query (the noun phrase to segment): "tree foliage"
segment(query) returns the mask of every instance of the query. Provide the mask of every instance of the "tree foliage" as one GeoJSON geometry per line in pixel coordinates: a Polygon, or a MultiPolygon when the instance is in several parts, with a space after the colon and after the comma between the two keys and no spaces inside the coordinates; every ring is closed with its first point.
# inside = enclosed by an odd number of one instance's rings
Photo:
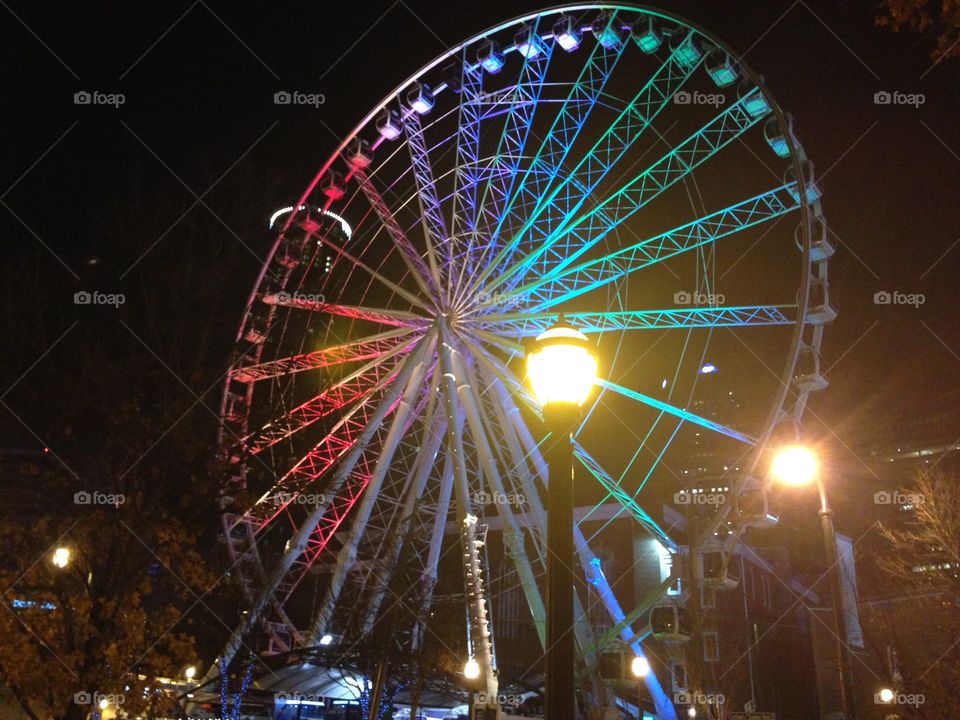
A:
{"type": "Polygon", "coordinates": [[[127,197],[116,198],[97,215],[103,219],[60,256],[76,272],[73,278],[39,246],[24,247],[8,264],[9,281],[0,292],[0,333],[19,337],[18,352],[0,356],[3,406],[0,413],[0,604],[0,682],[33,720],[49,717],[82,718],[98,709],[91,701],[98,692],[127,713],[154,715],[171,712],[172,694],[157,691],[156,677],[181,678],[184,667],[211,658],[236,621],[236,590],[228,587],[217,545],[217,493],[222,471],[215,460],[218,398],[241,309],[266,244],[265,221],[273,203],[263,184],[238,169],[206,201],[214,211],[199,206],[184,212],[184,198],[134,181],[127,197]],[[119,306],[77,305],[73,295],[84,290],[124,295],[119,306]],[[71,550],[71,563],[59,569],[50,560],[57,546],[71,550]]]}
{"type": "Polygon", "coordinates": [[[904,30],[934,36],[936,44],[930,55],[935,60],[960,57],[960,2],[956,0],[883,0],[881,13],[877,19],[878,25],[891,28],[895,33],[904,30]]]}

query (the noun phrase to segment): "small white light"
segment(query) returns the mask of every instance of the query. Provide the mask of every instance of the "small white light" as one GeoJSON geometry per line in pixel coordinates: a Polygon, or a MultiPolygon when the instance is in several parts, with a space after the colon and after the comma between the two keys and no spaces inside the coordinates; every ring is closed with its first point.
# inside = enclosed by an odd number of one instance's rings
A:
{"type": "Polygon", "coordinates": [[[192,665],[187,667],[184,671],[184,675],[188,680],[192,679],[196,676],[197,668],[192,665]]]}
{"type": "Polygon", "coordinates": [[[69,564],[71,556],[70,548],[62,547],[58,547],[54,552],[52,558],[52,563],[59,568],[64,568],[69,564]]]}
{"type": "Polygon", "coordinates": [[[878,694],[879,698],[882,703],[889,703],[893,701],[895,694],[893,690],[889,688],[882,688],[878,694]]]}
{"type": "Polygon", "coordinates": [[[333,641],[333,636],[329,634],[325,634],[319,639],[319,644],[323,646],[329,646],[333,641]]]}
{"type": "Polygon", "coordinates": [[[648,661],[645,657],[639,656],[635,656],[631,662],[631,672],[635,677],[640,678],[647,676],[650,671],[650,666],[648,661]]]}
{"type": "Polygon", "coordinates": [[[464,667],[463,673],[465,678],[470,679],[477,679],[480,675],[480,668],[479,664],[475,659],[471,658],[467,662],[464,667]]]}

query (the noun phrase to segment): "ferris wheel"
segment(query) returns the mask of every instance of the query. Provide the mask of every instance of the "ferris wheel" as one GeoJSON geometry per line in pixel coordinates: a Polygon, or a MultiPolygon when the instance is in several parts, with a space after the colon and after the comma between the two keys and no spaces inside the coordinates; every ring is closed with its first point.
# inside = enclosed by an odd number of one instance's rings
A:
{"type": "MultiPolygon", "coordinates": [[[[685,20],[660,11],[617,3],[587,3],[549,9],[498,24],[447,51],[401,83],[362,119],[325,162],[297,202],[275,218],[276,239],[246,307],[222,401],[220,446],[231,470],[223,488],[222,528],[232,568],[246,595],[248,611],[221,656],[229,662],[251,632],[266,630],[270,651],[279,653],[369,636],[411,564],[419,612],[410,614],[411,643],[421,642],[442,556],[451,545],[462,550],[470,653],[496,696],[495,654],[478,528],[495,516],[533,622],[543,642],[547,472],[539,446],[545,432],[523,376],[524,343],[564,317],[597,344],[603,377],[574,440],[583,480],[640,526],[668,552],[677,548],[669,530],[643,505],[657,484],[688,462],[681,438],[707,438],[737,501],[725,504],[702,533],[716,544],[709,565],[722,573],[743,530],[772,522],[759,465],[770,436],[796,426],[810,394],[826,386],[819,359],[823,328],[835,315],[828,297],[829,242],[814,173],[792,126],[760,77],[721,41],[685,20]],[[738,416],[724,419],[702,408],[706,374],[714,387],[743,398],[738,416]],[[522,507],[488,498],[523,498],[522,507]]],[[[576,529],[577,558],[620,638],[641,655],[645,618],[674,614],[660,637],[682,641],[679,603],[663,601],[669,578],[646,608],[623,607],[596,563],[597,532],[586,532],[588,517],[576,529]]],[[[585,658],[603,643],[579,624],[576,637],[585,658]]]]}

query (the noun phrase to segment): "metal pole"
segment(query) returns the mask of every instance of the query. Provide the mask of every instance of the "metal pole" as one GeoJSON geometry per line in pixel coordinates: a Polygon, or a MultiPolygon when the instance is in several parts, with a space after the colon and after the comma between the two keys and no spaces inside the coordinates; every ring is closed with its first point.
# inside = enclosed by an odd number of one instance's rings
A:
{"type": "Polygon", "coordinates": [[[544,418],[552,436],[546,453],[549,471],[547,533],[547,616],[545,694],[545,720],[574,720],[576,714],[574,621],[573,606],[573,450],[571,435],[581,414],[578,406],[548,406],[543,409],[544,418]]]}
{"type": "Polygon", "coordinates": [[[843,713],[845,720],[855,720],[856,715],[851,678],[851,670],[845,618],[842,597],[842,568],[838,551],[837,540],[833,520],[833,512],[828,503],[824,480],[818,476],[817,482],[820,498],[820,509],[819,514],[824,542],[830,585],[837,644],[838,675],[843,713]]]}

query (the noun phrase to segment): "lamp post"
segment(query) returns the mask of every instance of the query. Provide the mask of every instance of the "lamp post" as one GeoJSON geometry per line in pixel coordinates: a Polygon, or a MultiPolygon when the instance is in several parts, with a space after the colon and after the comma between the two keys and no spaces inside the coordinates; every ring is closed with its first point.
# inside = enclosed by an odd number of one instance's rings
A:
{"type": "Polygon", "coordinates": [[[596,381],[597,361],[586,336],[565,322],[561,315],[558,323],[539,335],[527,359],[527,374],[551,437],[546,453],[549,477],[547,518],[547,622],[546,635],[545,720],[573,720],[576,714],[574,624],[573,601],[573,455],[572,434],[581,417],[580,410],[596,381]]]}
{"type": "Polygon", "coordinates": [[[851,677],[849,649],[847,645],[847,633],[842,596],[842,580],[840,558],[838,553],[837,538],[833,520],[833,512],[828,502],[824,478],[819,471],[819,462],[814,451],[804,445],[790,445],[782,448],[776,453],[771,466],[771,475],[775,481],[787,486],[798,487],[816,483],[820,500],[819,514],[828,570],[837,644],[838,676],[844,720],[854,720],[856,716],[851,677]]]}

